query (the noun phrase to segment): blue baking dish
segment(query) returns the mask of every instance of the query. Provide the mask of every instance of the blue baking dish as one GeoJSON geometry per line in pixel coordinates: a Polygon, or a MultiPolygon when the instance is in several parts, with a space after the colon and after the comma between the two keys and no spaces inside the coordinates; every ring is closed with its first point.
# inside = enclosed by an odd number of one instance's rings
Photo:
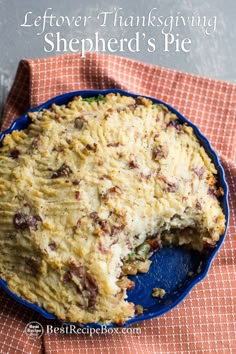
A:
{"type": "MultiPolygon", "coordinates": [[[[189,294],[190,290],[206,276],[214,258],[219,250],[225,238],[229,221],[228,188],[224,171],[218,156],[207,139],[193,123],[188,120],[180,113],[168,104],[157,99],[141,95],[151,99],[155,103],[161,103],[166,106],[169,110],[177,115],[181,122],[186,123],[193,128],[196,135],[212,160],[218,172],[218,182],[224,191],[224,195],[221,199],[221,203],[226,219],[226,228],[216,247],[211,249],[207,252],[201,254],[195,251],[190,251],[180,247],[174,248],[164,247],[159,251],[153,254],[151,258],[152,262],[149,272],[145,274],[140,274],[130,277],[135,283],[134,289],[128,291],[128,301],[142,305],[144,309],[144,313],[136,316],[126,322],[123,326],[127,326],[142,321],[162,315],[176,306],[189,294]],[[154,287],[164,288],[167,294],[162,298],[153,298],[151,294],[154,287]]],[[[22,116],[13,122],[7,130],[0,134],[0,142],[3,140],[5,135],[10,133],[14,130],[20,130],[25,129],[30,123],[27,113],[50,108],[53,102],[59,105],[66,104],[75,96],[81,96],[85,98],[112,93],[118,93],[127,95],[135,98],[140,95],[131,93],[118,89],[109,89],[105,90],[97,90],[77,91],[71,92],[55,97],[40,105],[31,109],[22,116]]],[[[44,309],[19,297],[10,290],[4,280],[0,278],[0,286],[15,300],[23,305],[36,311],[46,318],[54,320],[56,316],[48,312],[44,309]]],[[[99,323],[92,323],[83,326],[99,328],[103,325],[99,323]]],[[[111,323],[106,327],[114,327],[118,325],[111,323]]]]}

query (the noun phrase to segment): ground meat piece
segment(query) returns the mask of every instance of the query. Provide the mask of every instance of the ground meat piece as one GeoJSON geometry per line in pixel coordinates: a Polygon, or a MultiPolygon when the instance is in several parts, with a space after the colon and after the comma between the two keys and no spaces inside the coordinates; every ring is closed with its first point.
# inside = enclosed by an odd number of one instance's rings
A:
{"type": "Polygon", "coordinates": [[[153,137],[154,142],[155,141],[159,138],[160,134],[158,133],[156,133],[153,137]]]}
{"type": "Polygon", "coordinates": [[[209,194],[212,198],[216,198],[217,193],[215,189],[216,188],[210,187],[209,186],[208,192],[208,196],[209,194]]]}
{"type": "Polygon", "coordinates": [[[177,120],[172,120],[168,122],[166,126],[167,128],[169,127],[173,127],[179,132],[181,131],[182,127],[181,123],[177,120]]]}
{"type": "Polygon", "coordinates": [[[143,105],[147,107],[153,104],[153,102],[151,100],[144,97],[137,97],[135,100],[137,105],[143,105]]]}
{"type": "Polygon", "coordinates": [[[75,198],[76,200],[80,200],[81,198],[80,192],[78,191],[76,191],[75,194],[75,198]]]}
{"type": "Polygon", "coordinates": [[[72,181],[72,184],[75,186],[79,185],[81,180],[77,179],[76,179],[72,181]]]}
{"type": "Polygon", "coordinates": [[[137,103],[133,103],[135,104],[130,104],[126,107],[129,108],[131,110],[133,110],[138,106],[137,103]]]}
{"type": "Polygon", "coordinates": [[[66,283],[71,281],[72,279],[72,275],[70,270],[69,270],[65,272],[63,276],[63,283],[66,283]]]}
{"type": "Polygon", "coordinates": [[[42,222],[42,220],[40,216],[39,215],[35,215],[35,216],[30,217],[29,224],[28,222],[29,228],[30,228],[35,231],[38,229],[38,223],[41,222],[42,222]]]}
{"type": "Polygon", "coordinates": [[[96,305],[98,292],[98,287],[96,281],[92,277],[86,270],[83,265],[78,266],[72,265],[70,269],[64,275],[64,283],[73,279],[73,275],[79,278],[81,282],[81,286],[83,290],[89,292],[88,307],[93,307],[96,305]]]}
{"type": "Polygon", "coordinates": [[[121,195],[122,193],[121,189],[117,186],[114,186],[110,188],[106,191],[108,192],[102,192],[100,195],[101,199],[105,200],[109,200],[108,199],[116,194],[121,195]]]}
{"type": "Polygon", "coordinates": [[[10,157],[15,160],[18,159],[20,153],[18,149],[15,149],[10,152],[10,157]]]}
{"type": "Polygon", "coordinates": [[[89,144],[86,145],[85,149],[89,151],[91,151],[95,153],[97,150],[97,145],[95,142],[93,145],[89,144]]]}
{"type": "Polygon", "coordinates": [[[112,226],[111,231],[111,236],[117,235],[119,233],[124,230],[125,226],[123,223],[122,225],[118,226],[112,226]]]}
{"type": "Polygon", "coordinates": [[[90,217],[94,220],[96,221],[98,217],[98,213],[96,212],[92,212],[91,214],[90,212],[90,217]]]}
{"type": "Polygon", "coordinates": [[[168,152],[168,147],[165,145],[159,145],[161,146],[157,146],[153,148],[152,153],[152,159],[155,161],[157,161],[163,158],[167,158],[168,154],[169,150],[168,152]]]}
{"type": "Polygon", "coordinates": [[[31,229],[35,231],[38,229],[38,223],[43,221],[39,215],[36,215],[32,216],[19,212],[15,214],[13,221],[14,224],[16,229],[26,230],[27,229],[31,229]]]}
{"type": "Polygon", "coordinates": [[[119,142],[115,142],[117,143],[113,142],[108,144],[107,143],[107,147],[117,147],[121,144],[119,142]]]}
{"type": "Polygon", "coordinates": [[[139,168],[139,166],[136,160],[131,160],[129,163],[129,168],[132,169],[139,168]]]}
{"type": "Polygon", "coordinates": [[[177,183],[169,182],[168,181],[167,186],[166,188],[167,192],[172,193],[176,192],[178,188],[179,187],[177,183]]]}
{"type": "Polygon", "coordinates": [[[76,119],[75,117],[74,126],[75,128],[79,130],[81,130],[84,126],[86,122],[86,120],[82,117],[77,117],[76,119]]]}
{"type": "Polygon", "coordinates": [[[205,167],[203,166],[199,168],[198,167],[192,168],[192,171],[200,178],[198,179],[202,179],[202,178],[205,172],[205,167]]]}
{"type": "Polygon", "coordinates": [[[60,146],[54,146],[52,150],[54,152],[60,153],[64,151],[64,148],[60,146]]]}
{"type": "Polygon", "coordinates": [[[104,232],[109,233],[110,230],[109,227],[108,221],[103,219],[100,219],[97,221],[99,225],[104,232]]]}
{"type": "Polygon", "coordinates": [[[140,174],[141,179],[147,180],[151,178],[152,174],[153,173],[145,174],[142,172],[140,174]]]}
{"type": "Polygon", "coordinates": [[[53,241],[49,243],[48,246],[52,251],[55,251],[57,248],[57,244],[53,241]]]}
{"type": "Polygon", "coordinates": [[[121,193],[122,195],[121,189],[117,186],[113,186],[115,187],[111,187],[108,191],[108,193],[116,193],[120,195],[121,193]]]}
{"type": "Polygon", "coordinates": [[[15,228],[25,230],[23,229],[27,229],[29,226],[28,227],[29,216],[23,213],[19,213],[21,212],[17,213],[16,213],[13,220],[15,227],[15,228]]]}
{"type": "Polygon", "coordinates": [[[32,258],[25,258],[25,264],[26,266],[32,274],[33,275],[35,276],[38,272],[38,265],[36,261],[37,260],[35,260],[32,258]]]}
{"type": "Polygon", "coordinates": [[[208,195],[209,195],[214,198],[220,197],[224,195],[224,191],[222,187],[219,187],[219,189],[217,189],[213,187],[209,187],[208,191],[208,195]]]}
{"type": "Polygon", "coordinates": [[[72,267],[70,271],[71,271],[72,274],[76,276],[81,278],[82,277],[84,276],[84,267],[82,266],[76,266],[78,267],[74,266],[76,267],[72,267]]]}
{"type": "Polygon", "coordinates": [[[202,206],[200,202],[198,201],[196,201],[196,208],[199,210],[203,209],[202,208],[202,206]]]}
{"type": "Polygon", "coordinates": [[[158,232],[157,234],[153,235],[149,238],[146,239],[146,244],[147,242],[150,246],[152,251],[160,249],[162,246],[161,240],[161,236],[158,232]]]}
{"type": "Polygon", "coordinates": [[[99,218],[97,212],[92,212],[90,215],[90,216],[94,221],[97,224],[101,227],[101,230],[107,233],[111,232],[110,231],[109,225],[107,220],[99,218]]]}
{"type": "Polygon", "coordinates": [[[103,243],[99,242],[98,247],[99,251],[103,254],[107,254],[109,252],[107,248],[104,247],[103,243]]]}
{"type": "Polygon", "coordinates": [[[98,292],[98,287],[96,281],[87,273],[84,279],[84,287],[90,294],[90,296],[88,306],[90,307],[94,307],[96,305],[98,292]]]}
{"type": "Polygon", "coordinates": [[[159,175],[159,179],[161,179],[166,185],[166,191],[171,193],[177,191],[179,187],[179,184],[174,182],[169,181],[167,177],[162,175],[159,175]]]}
{"type": "Polygon", "coordinates": [[[31,145],[33,149],[37,149],[39,145],[39,139],[40,141],[39,137],[37,137],[33,139],[32,144],[33,145],[31,145]]]}
{"type": "Polygon", "coordinates": [[[106,180],[105,179],[111,180],[111,177],[108,175],[103,175],[99,178],[102,180],[106,180]]]}
{"type": "Polygon", "coordinates": [[[58,170],[53,173],[52,178],[67,177],[69,177],[72,172],[72,171],[69,166],[64,163],[58,170]]]}
{"type": "Polygon", "coordinates": [[[104,115],[104,119],[106,120],[110,118],[114,112],[115,111],[111,108],[110,107],[104,115]]]}
{"type": "Polygon", "coordinates": [[[81,221],[82,217],[78,219],[76,224],[75,228],[79,228],[81,225],[81,221]]]}

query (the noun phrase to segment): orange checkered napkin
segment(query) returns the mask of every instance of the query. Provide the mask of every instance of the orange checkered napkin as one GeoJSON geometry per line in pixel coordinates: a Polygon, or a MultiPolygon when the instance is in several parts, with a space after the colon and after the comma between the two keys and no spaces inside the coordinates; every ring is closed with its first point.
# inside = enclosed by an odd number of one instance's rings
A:
{"type": "Polygon", "coordinates": [[[236,226],[236,168],[233,162],[235,153],[236,139],[236,85],[155,66],[120,57],[90,53],[82,60],[79,54],[72,54],[38,60],[22,60],[19,65],[15,80],[5,106],[2,129],[8,127],[10,122],[22,114],[29,108],[37,105],[57,95],[74,90],[92,89],[120,88],[136,93],[153,96],[169,103],[198,126],[211,142],[213,146],[219,154],[225,170],[230,192],[231,219],[228,234],[223,246],[215,259],[207,277],[195,287],[183,302],[170,312],[158,318],[143,322],[133,327],[141,329],[141,333],[97,334],[90,336],[82,334],[44,334],[42,338],[35,339],[29,338],[24,332],[25,325],[31,321],[38,321],[44,326],[51,323],[32,311],[16,303],[1,290],[0,295],[0,353],[115,353],[205,353],[236,354],[236,240],[235,236],[236,226]]]}

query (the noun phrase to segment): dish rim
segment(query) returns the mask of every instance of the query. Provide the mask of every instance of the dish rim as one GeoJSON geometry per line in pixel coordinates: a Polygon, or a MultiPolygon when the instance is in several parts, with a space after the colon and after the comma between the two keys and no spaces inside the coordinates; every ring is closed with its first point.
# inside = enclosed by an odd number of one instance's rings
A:
{"type": "MultiPolygon", "coordinates": [[[[86,98],[101,95],[106,95],[110,93],[117,93],[133,97],[134,98],[141,96],[150,99],[155,103],[164,105],[173,113],[177,115],[181,122],[186,123],[193,128],[195,134],[199,140],[202,146],[206,149],[208,154],[212,160],[217,170],[219,183],[224,191],[221,204],[224,211],[226,221],[224,234],[220,238],[216,246],[211,253],[204,265],[204,269],[200,272],[198,276],[193,279],[175,301],[160,310],[133,317],[120,326],[114,323],[109,324],[95,323],[83,324],[83,327],[92,328],[100,328],[106,326],[107,328],[120,327],[125,327],[138,322],[160,316],[164,314],[172,309],[184,300],[194,286],[204,279],[208,273],[212,263],[216,255],[219,251],[225,239],[227,232],[229,221],[229,210],[228,195],[229,191],[225,176],[225,172],[218,155],[207,138],[201,132],[197,126],[190,121],[171,105],[159,99],[147,95],[134,93],[120,89],[114,89],[92,90],[85,90],[73,91],[58,95],[39,105],[28,110],[21,116],[12,122],[9,128],[8,128],[0,134],[0,145],[5,136],[15,130],[24,130],[31,123],[28,117],[28,113],[50,108],[53,103],[60,105],[67,103],[76,96],[80,96],[86,98]]],[[[0,287],[17,302],[27,307],[36,311],[45,318],[51,320],[58,320],[57,316],[47,311],[39,305],[30,302],[22,298],[9,289],[6,281],[0,278],[0,287]]],[[[82,325],[78,323],[64,322],[65,325],[73,324],[82,325]]]]}

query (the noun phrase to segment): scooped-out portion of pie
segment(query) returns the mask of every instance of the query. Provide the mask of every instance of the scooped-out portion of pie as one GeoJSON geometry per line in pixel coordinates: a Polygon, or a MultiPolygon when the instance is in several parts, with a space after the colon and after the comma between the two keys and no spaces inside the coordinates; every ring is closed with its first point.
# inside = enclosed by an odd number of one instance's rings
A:
{"type": "Polygon", "coordinates": [[[31,302],[39,305],[62,320],[83,323],[93,322],[121,324],[135,315],[134,304],[127,302],[127,290],[135,285],[126,275],[149,271],[150,255],[164,245],[183,246],[202,252],[206,247],[214,247],[225,229],[225,218],[219,200],[224,191],[217,183],[217,171],[209,156],[199,142],[191,127],[183,123],[162,104],[156,104],[144,97],[135,98],[118,94],[110,94],[86,99],[76,97],[66,105],[58,106],[54,104],[48,109],[28,114],[31,122],[26,130],[14,131],[6,136],[0,149],[0,275],[14,293],[31,302]]]}

